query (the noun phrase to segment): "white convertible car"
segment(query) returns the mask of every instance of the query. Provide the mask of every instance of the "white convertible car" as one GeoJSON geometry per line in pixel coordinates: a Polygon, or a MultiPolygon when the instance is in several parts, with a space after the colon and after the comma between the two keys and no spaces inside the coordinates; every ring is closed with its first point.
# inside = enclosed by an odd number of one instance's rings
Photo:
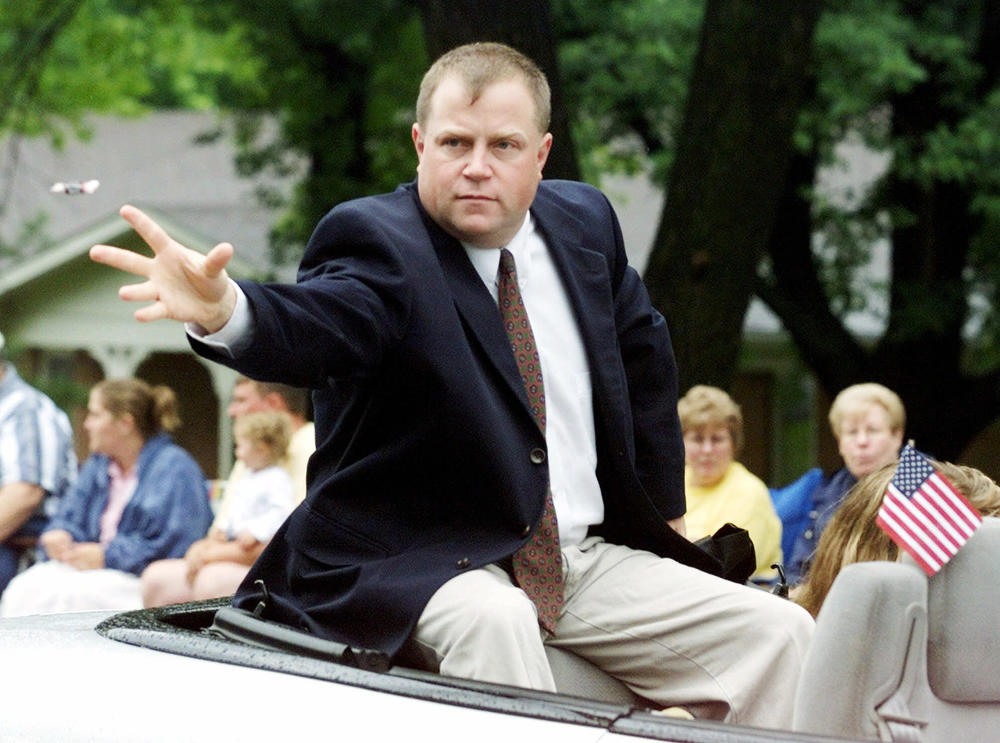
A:
{"type": "Polygon", "coordinates": [[[390,665],[379,653],[361,652],[264,621],[221,600],[124,613],[99,612],[27,617],[0,621],[0,741],[41,743],[195,741],[385,741],[607,743],[633,741],[672,741],[676,743],[819,743],[840,740],[878,740],[916,743],[1000,741],[1000,635],[995,626],[1000,610],[1000,519],[987,519],[976,535],[940,573],[929,579],[911,562],[861,563],[844,568],[824,604],[796,698],[794,732],[757,729],[654,715],[643,700],[586,662],[561,650],[550,656],[560,693],[552,694],[457,679],[390,665]]]}
{"type": "Polygon", "coordinates": [[[218,601],[127,613],[88,612],[6,619],[0,625],[0,742],[124,743],[196,741],[407,741],[597,743],[636,741],[683,741],[693,743],[804,741],[818,738],[653,715],[637,698],[584,666],[561,669],[580,696],[538,693],[510,687],[451,679],[410,669],[390,668],[379,654],[362,653],[263,622],[218,601]]]}

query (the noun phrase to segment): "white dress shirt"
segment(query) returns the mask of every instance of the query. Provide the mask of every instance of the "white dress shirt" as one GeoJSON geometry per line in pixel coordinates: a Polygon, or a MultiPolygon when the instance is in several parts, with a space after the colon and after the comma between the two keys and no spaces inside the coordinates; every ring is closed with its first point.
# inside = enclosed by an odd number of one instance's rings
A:
{"type": "MultiPolygon", "coordinates": [[[[539,351],[546,399],[546,437],[550,483],[562,546],[580,543],[586,536],[589,526],[603,522],[604,507],[596,472],[597,454],[589,367],[578,326],[562,282],[545,243],[529,213],[522,227],[507,246],[515,260],[518,283],[539,351]]],[[[197,326],[189,323],[186,328],[192,336],[230,355],[239,350],[241,342],[249,337],[252,318],[245,295],[236,283],[237,306],[228,323],[216,333],[207,335],[197,326]]],[[[463,245],[476,270],[496,301],[500,250],[463,245]]]]}
{"type": "MultiPolygon", "coordinates": [[[[586,536],[588,527],[603,522],[603,501],[596,475],[597,453],[589,366],[576,320],[562,282],[544,240],[537,230],[529,212],[524,224],[507,246],[515,260],[518,284],[539,352],[546,400],[546,436],[550,482],[559,528],[561,545],[579,544],[586,536]]],[[[500,250],[479,248],[463,244],[471,261],[492,295],[496,299],[500,250]]]]}

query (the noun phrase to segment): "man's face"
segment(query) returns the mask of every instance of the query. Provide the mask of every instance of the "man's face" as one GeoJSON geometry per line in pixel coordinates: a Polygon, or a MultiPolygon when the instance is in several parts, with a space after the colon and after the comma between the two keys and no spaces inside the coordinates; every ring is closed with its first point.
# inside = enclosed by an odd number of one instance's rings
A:
{"type": "Polygon", "coordinates": [[[839,451],[847,468],[856,478],[860,478],[893,461],[897,457],[902,441],[903,430],[892,428],[888,412],[880,404],[871,404],[859,410],[845,415],[840,427],[838,439],[839,451]]]}
{"type": "Polygon", "coordinates": [[[538,131],[533,101],[525,84],[519,79],[503,80],[487,86],[477,100],[472,101],[464,84],[455,76],[445,77],[434,92],[425,126],[414,124],[412,134],[418,157],[418,187],[421,203],[433,219],[449,234],[476,247],[498,248],[507,244],[521,226],[534,197],[551,144],[551,134],[538,131]]]}
{"type": "Polygon", "coordinates": [[[249,382],[239,382],[235,387],[227,411],[230,418],[235,419],[249,413],[265,411],[269,409],[267,402],[261,395],[256,384],[249,382]]]}

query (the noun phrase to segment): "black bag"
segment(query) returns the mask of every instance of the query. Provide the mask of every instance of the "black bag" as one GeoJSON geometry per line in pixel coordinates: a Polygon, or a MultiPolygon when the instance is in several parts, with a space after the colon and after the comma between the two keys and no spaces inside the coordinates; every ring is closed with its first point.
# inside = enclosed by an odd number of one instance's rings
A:
{"type": "Polygon", "coordinates": [[[747,530],[730,523],[726,523],[710,536],[694,541],[696,545],[717,559],[723,566],[722,578],[738,583],[746,583],[757,568],[755,550],[747,530]]]}

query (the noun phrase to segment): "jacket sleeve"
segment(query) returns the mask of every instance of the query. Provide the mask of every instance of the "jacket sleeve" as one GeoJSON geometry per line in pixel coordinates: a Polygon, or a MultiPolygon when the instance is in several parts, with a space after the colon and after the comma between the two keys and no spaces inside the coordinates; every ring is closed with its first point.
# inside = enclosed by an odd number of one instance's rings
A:
{"type": "Polygon", "coordinates": [[[686,510],[683,479],[684,461],[683,443],[677,410],[678,388],[677,368],[667,324],[662,315],[653,307],[644,284],[636,271],[628,265],[619,224],[612,210],[611,217],[615,239],[615,250],[611,265],[616,328],[627,384],[633,423],[636,453],[636,468],[640,481],[665,519],[672,519],[682,516],[686,510]]]}
{"type": "Polygon", "coordinates": [[[331,378],[362,378],[376,368],[386,351],[405,333],[412,291],[397,247],[406,243],[406,235],[396,234],[390,219],[381,224],[354,203],[338,206],[320,222],[308,243],[295,285],[238,281],[245,294],[253,317],[252,333],[246,346],[234,357],[229,357],[194,339],[190,339],[195,352],[233,368],[253,378],[313,388],[324,387],[331,378]]]}
{"type": "Polygon", "coordinates": [[[102,512],[107,498],[107,461],[104,457],[92,456],[86,460],[73,484],[59,500],[57,510],[46,526],[44,531],[66,530],[78,542],[88,542],[97,541],[98,536],[94,531],[95,520],[93,514],[95,508],[102,512]]]}
{"type": "Polygon", "coordinates": [[[195,541],[205,536],[211,521],[211,514],[205,479],[194,460],[179,447],[172,446],[157,458],[141,476],[140,483],[122,516],[117,535],[110,542],[105,552],[106,567],[138,575],[153,560],[183,556],[188,547],[195,541]]]}

